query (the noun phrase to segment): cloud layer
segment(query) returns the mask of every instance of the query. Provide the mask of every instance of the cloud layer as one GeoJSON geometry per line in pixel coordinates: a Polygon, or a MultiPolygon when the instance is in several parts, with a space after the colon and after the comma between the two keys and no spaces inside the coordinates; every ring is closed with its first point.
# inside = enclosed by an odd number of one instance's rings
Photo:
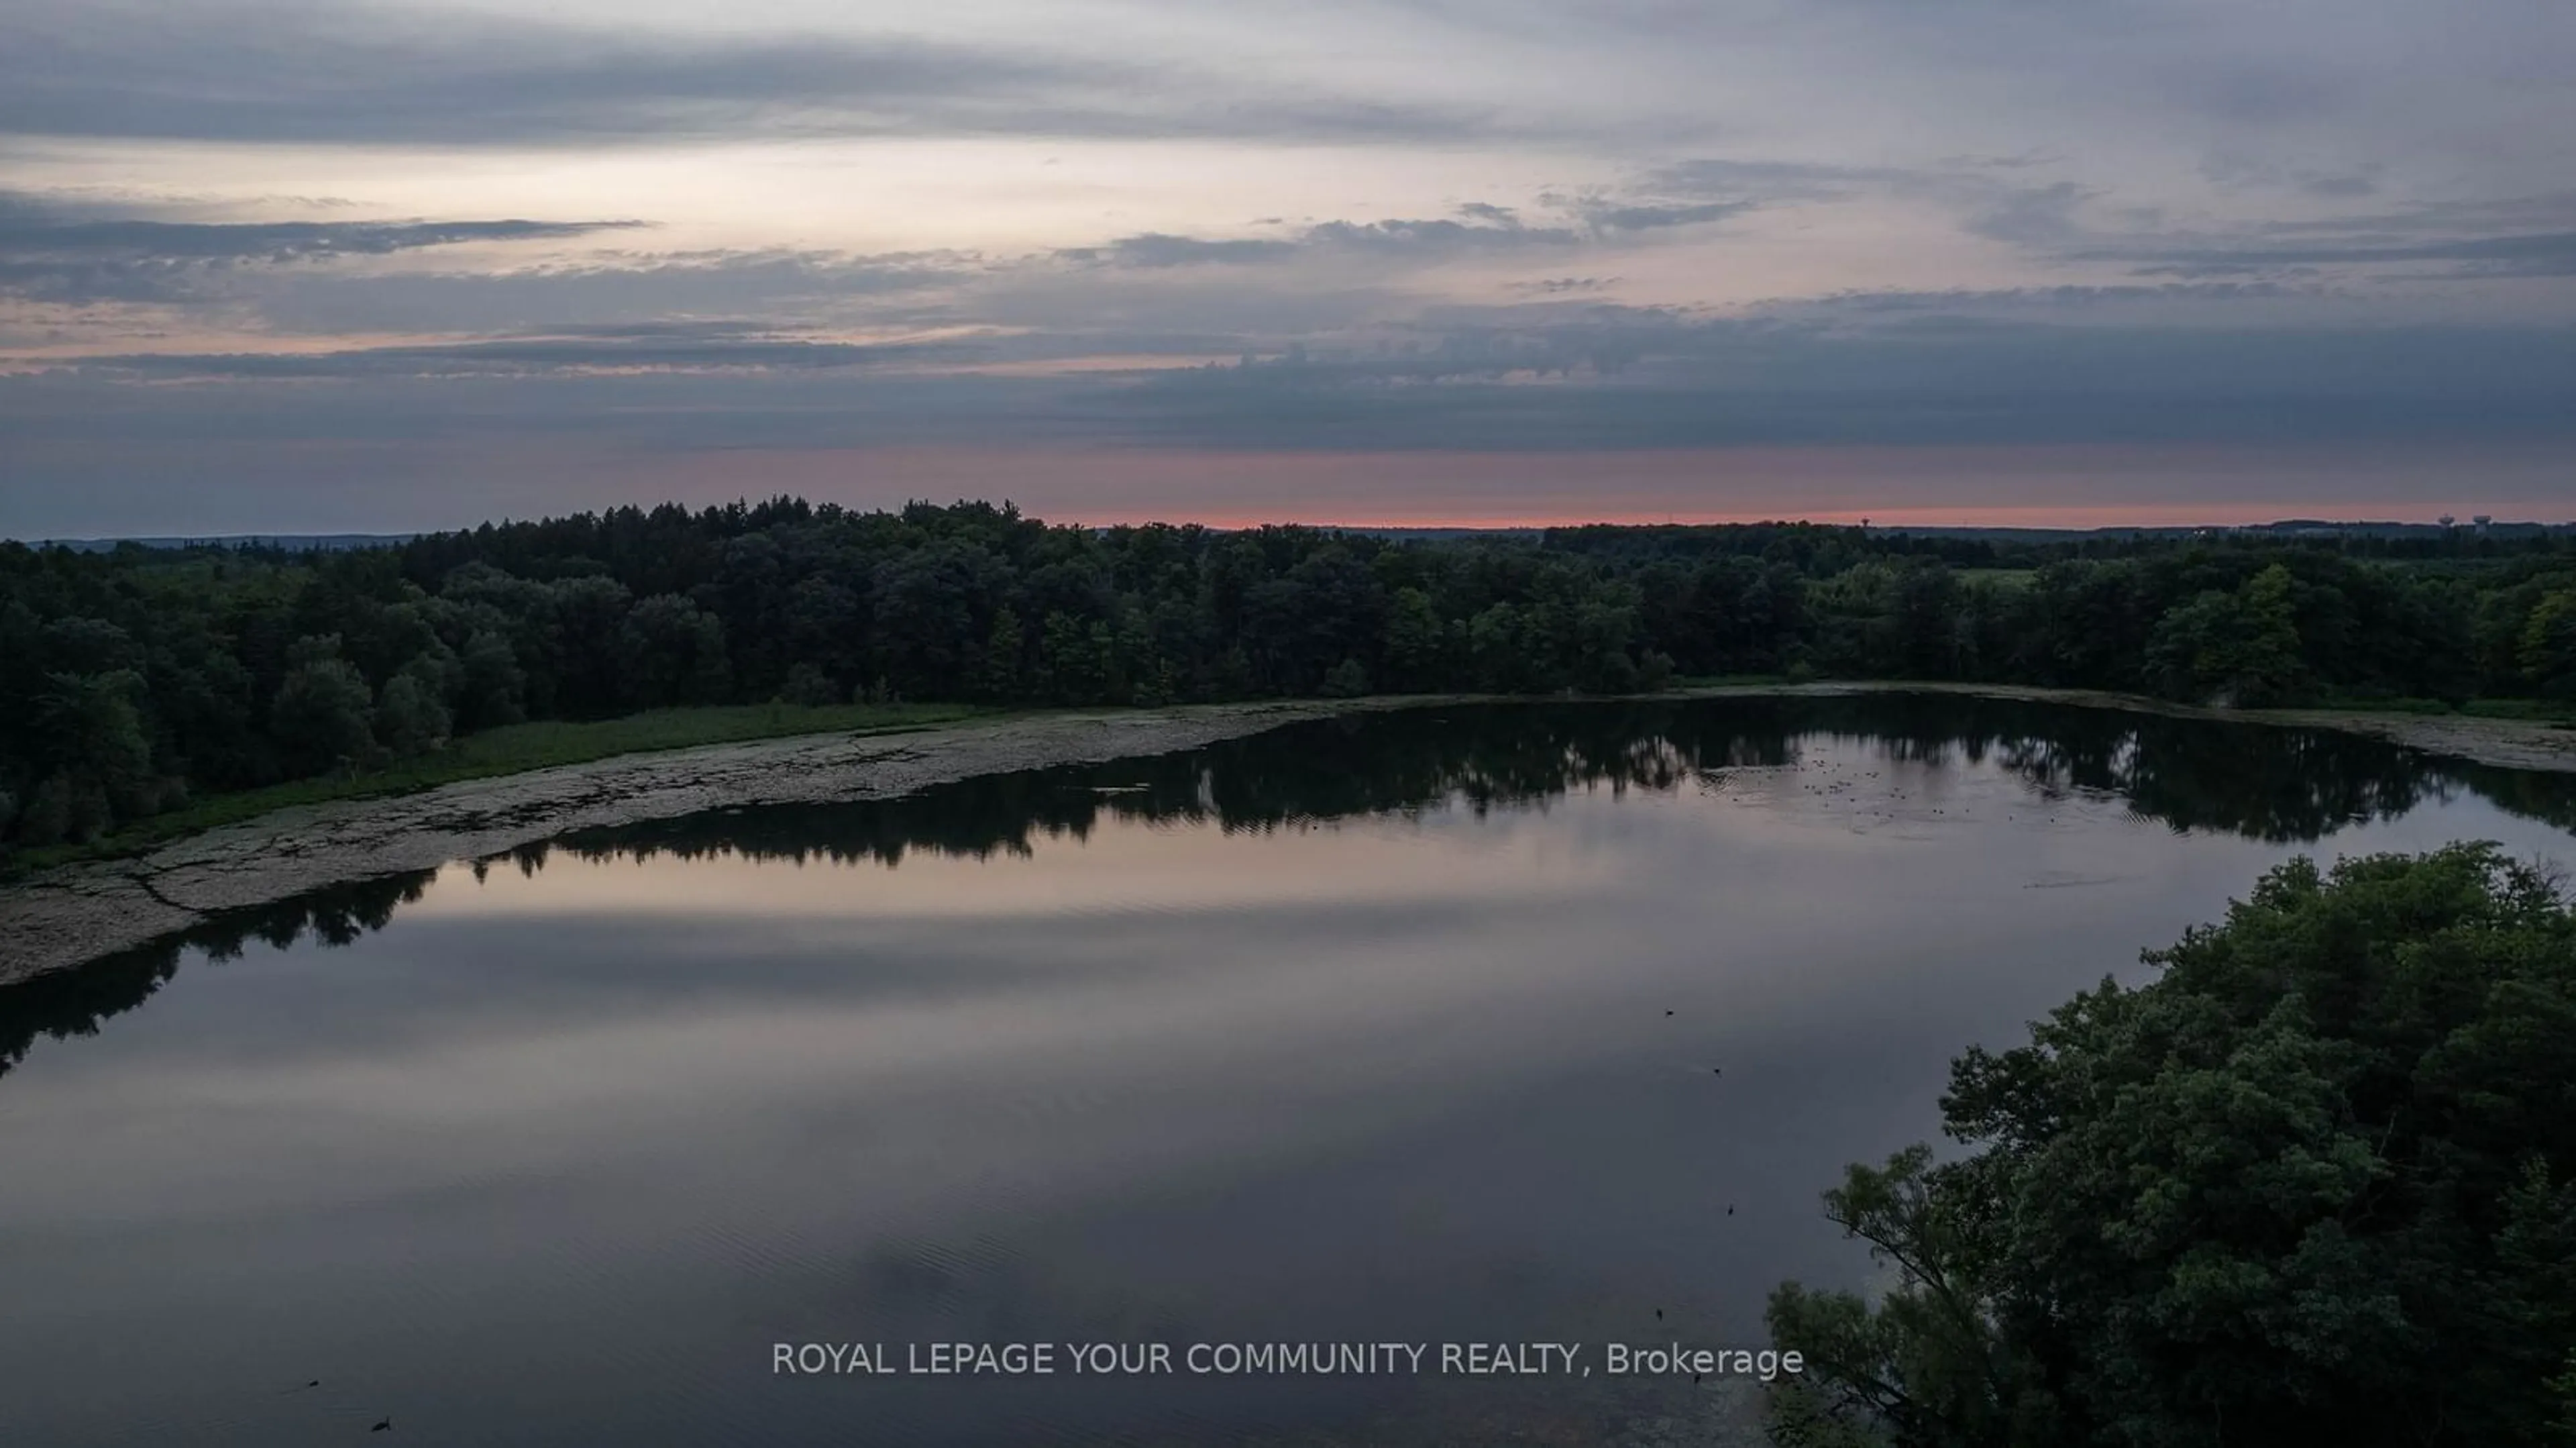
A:
{"type": "Polygon", "coordinates": [[[0,12],[19,42],[0,50],[0,132],[49,137],[401,146],[638,145],[749,134],[901,136],[1005,135],[1457,140],[1483,129],[1476,114],[1303,87],[1230,97],[1213,69],[887,32],[660,35],[631,26],[579,25],[485,13],[215,0],[176,6],[121,0],[12,0],[0,12]]]}
{"type": "MultiPolygon", "coordinates": [[[[13,439],[0,530],[79,529],[155,532],[151,509],[233,511],[276,529],[283,483],[340,456],[357,511],[411,507],[383,450],[472,459],[485,492],[543,511],[570,458],[843,457],[854,480],[897,451],[1019,458],[1034,474],[1067,447],[1138,457],[1392,458],[1725,456],[1768,448],[2068,448],[2135,484],[2138,450],[2220,447],[2317,456],[2364,441],[2417,456],[2576,451],[2576,95],[2576,10],[2540,0],[2441,11],[2406,0],[2292,0],[2254,12],[2208,0],[2011,3],[1330,0],[1290,27],[1184,0],[964,0],[950,8],[748,0],[718,15],[658,0],[387,0],[382,4],[0,0],[0,411],[13,439]]],[[[1223,466],[1167,510],[1226,513],[1223,466]]]]}

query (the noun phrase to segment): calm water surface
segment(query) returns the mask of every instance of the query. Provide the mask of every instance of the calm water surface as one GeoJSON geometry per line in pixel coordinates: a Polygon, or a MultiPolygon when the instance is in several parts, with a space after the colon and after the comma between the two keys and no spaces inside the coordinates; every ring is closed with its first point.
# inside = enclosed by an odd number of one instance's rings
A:
{"type": "Polygon", "coordinates": [[[1816,1210],[1843,1164],[1934,1135],[1947,1060],[1970,1042],[2016,1043],[2023,1022],[2208,918],[2277,860],[2496,839],[2523,856],[2569,855],[2567,781],[2456,765],[2351,738],[1962,699],[1904,698],[1440,709],[1306,726],[1185,755],[966,783],[888,805],[736,813],[565,841],[508,858],[341,891],[0,996],[0,1443],[347,1443],[388,1415],[405,1442],[549,1445],[1324,1441],[1558,1414],[1567,1442],[1691,1400],[1689,1385],[1322,1379],[776,1379],[772,1342],[1414,1340],[1760,1343],[1762,1298],[1782,1277],[1858,1285],[1870,1265],[1816,1210]]]}

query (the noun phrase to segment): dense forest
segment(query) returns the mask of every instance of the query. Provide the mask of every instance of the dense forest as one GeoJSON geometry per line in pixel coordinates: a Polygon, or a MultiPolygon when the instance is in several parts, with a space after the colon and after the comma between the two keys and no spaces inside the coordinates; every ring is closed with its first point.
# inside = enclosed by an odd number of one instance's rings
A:
{"type": "Polygon", "coordinates": [[[202,794],[377,767],[439,751],[452,736],[531,719],[593,719],[666,706],[754,701],[932,700],[1000,704],[1132,704],[1379,692],[1626,693],[1716,674],[1978,680],[2101,688],[2233,704],[2576,696],[2576,550],[2565,538],[2104,538],[2010,544],[1803,524],[1563,529],[1536,535],[1395,539],[1328,529],[1052,526],[985,503],[864,513],[780,499],[693,512],[673,506],[486,527],[349,552],[230,548],[76,550],[0,544],[0,848],[84,841],[202,794]]]}

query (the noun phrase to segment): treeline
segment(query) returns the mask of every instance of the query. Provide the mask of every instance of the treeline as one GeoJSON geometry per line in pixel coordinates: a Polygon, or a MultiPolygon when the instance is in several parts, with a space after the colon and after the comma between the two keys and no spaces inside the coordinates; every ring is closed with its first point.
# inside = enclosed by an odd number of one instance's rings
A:
{"type": "Polygon", "coordinates": [[[1417,691],[1617,693],[1660,688],[1678,676],[1765,674],[2004,681],[2136,691],[2252,705],[2328,698],[2465,700],[2478,695],[2576,695],[2576,557],[2547,542],[2504,557],[2384,558],[2385,540],[2080,540],[2052,548],[1892,536],[1818,525],[1563,529],[1535,537],[1392,540],[1304,528],[1064,527],[978,503],[865,513],[783,500],[692,512],[675,506],[500,525],[356,551],[0,549],[0,842],[29,847],[89,838],[202,793],[372,767],[439,749],[453,735],[535,718],[594,718],[677,704],[911,699],[1019,704],[1122,704],[1417,691]]]}

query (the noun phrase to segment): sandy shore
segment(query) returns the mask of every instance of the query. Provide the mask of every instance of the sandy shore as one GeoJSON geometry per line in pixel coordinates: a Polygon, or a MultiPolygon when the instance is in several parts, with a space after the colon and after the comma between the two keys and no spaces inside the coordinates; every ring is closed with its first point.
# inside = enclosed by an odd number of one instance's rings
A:
{"type": "MultiPolygon", "coordinates": [[[[1332,714],[1455,701],[1402,698],[1211,705],[1165,710],[1040,715],[872,736],[818,735],[642,754],[449,785],[420,793],[289,809],[173,842],[136,858],[73,864],[0,888],[0,985],[86,962],[201,923],[224,911],[272,903],[324,887],[495,854],[567,832],[756,804],[841,802],[891,797],[970,776],[1174,751],[1332,714]]],[[[2028,699],[2217,719],[2346,730],[2425,750],[2509,768],[2576,772],[2576,732],[2513,721],[2324,711],[2210,711],[2092,692],[2006,686],[1827,684],[1698,689],[1693,696],[1830,695],[1906,689],[2028,699]]]]}

